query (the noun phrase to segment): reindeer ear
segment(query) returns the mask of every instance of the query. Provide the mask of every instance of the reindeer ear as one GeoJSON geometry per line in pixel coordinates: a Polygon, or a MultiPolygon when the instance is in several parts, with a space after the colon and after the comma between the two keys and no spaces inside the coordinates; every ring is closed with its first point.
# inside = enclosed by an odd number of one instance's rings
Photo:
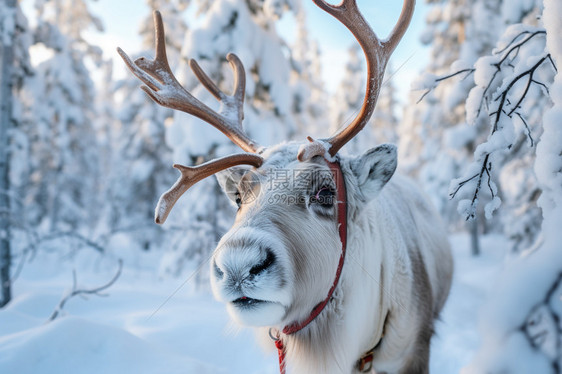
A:
{"type": "Polygon", "coordinates": [[[247,169],[240,167],[234,167],[219,172],[215,174],[217,180],[223,191],[235,206],[237,197],[239,183],[242,177],[247,169]]]}
{"type": "Polygon", "coordinates": [[[362,196],[367,200],[369,200],[377,196],[380,191],[393,175],[397,166],[397,155],[396,146],[389,144],[383,144],[365,152],[364,154],[352,160],[350,164],[351,169],[356,178],[362,196]]]}

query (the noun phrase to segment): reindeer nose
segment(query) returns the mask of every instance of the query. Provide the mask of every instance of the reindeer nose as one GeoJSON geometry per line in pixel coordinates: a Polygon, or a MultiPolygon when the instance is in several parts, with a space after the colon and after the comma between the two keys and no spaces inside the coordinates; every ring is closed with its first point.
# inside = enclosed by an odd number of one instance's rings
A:
{"type": "Polygon", "coordinates": [[[265,249],[266,255],[266,256],[264,260],[258,264],[250,268],[249,273],[251,276],[255,276],[260,274],[262,273],[269,268],[275,263],[276,259],[275,255],[274,254],[271,249],[267,248],[265,249]]]}
{"type": "Polygon", "coordinates": [[[247,279],[252,279],[264,273],[275,264],[277,260],[273,251],[269,248],[261,249],[255,254],[260,254],[250,260],[248,256],[234,250],[229,251],[227,255],[222,257],[218,262],[216,258],[213,261],[213,274],[216,280],[222,281],[227,279],[231,282],[241,282],[247,279]]]}

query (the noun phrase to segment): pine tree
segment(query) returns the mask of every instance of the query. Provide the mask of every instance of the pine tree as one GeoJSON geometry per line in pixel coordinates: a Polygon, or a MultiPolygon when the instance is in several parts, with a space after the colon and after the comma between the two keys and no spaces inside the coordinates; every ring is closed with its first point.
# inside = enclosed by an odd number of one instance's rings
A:
{"type": "Polygon", "coordinates": [[[11,299],[11,267],[13,255],[12,241],[15,229],[17,228],[14,205],[16,194],[13,177],[21,166],[15,164],[23,162],[15,157],[19,146],[25,146],[27,139],[21,132],[20,91],[25,77],[31,74],[32,69],[29,63],[28,49],[30,42],[30,36],[26,18],[22,13],[19,5],[16,0],[8,0],[0,4],[0,308],[6,305],[11,299]]]}
{"type": "MultiPolygon", "coordinates": [[[[114,66],[112,58],[102,61],[100,68],[102,78],[99,84],[95,102],[97,116],[93,125],[98,141],[100,174],[99,193],[102,198],[100,217],[95,228],[95,236],[99,238],[105,238],[109,239],[113,232],[121,230],[117,219],[119,210],[123,203],[113,193],[115,184],[119,183],[118,178],[123,178],[123,170],[117,171],[116,167],[121,167],[120,156],[114,146],[118,143],[119,132],[118,105],[114,95],[117,83],[114,78],[114,66]]],[[[134,195],[128,195],[127,200],[134,199],[134,195]]]]}
{"type": "Polygon", "coordinates": [[[25,130],[33,139],[30,148],[30,179],[33,183],[28,196],[38,202],[34,208],[32,220],[36,224],[43,224],[49,232],[59,231],[64,232],[75,231],[84,223],[80,228],[87,232],[88,226],[96,221],[98,204],[97,185],[99,169],[96,135],[93,126],[95,115],[94,99],[95,91],[85,59],[96,63],[100,60],[101,50],[87,42],[81,34],[91,25],[101,31],[101,22],[89,12],[86,2],[58,0],[49,2],[37,1],[37,27],[34,33],[36,44],[41,44],[52,52],[52,56],[37,66],[35,76],[26,83],[30,121],[25,130]]]}
{"type": "Polygon", "coordinates": [[[325,137],[329,130],[328,126],[329,120],[327,115],[328,109],[326,104],[328,100],[328,95],[324,87],[324,83],[322,79],[321,60],[321,54],[318,43],[310,39],[310,34],[307,28],[306,19],[306,15],[302,6],[297,13],[297,33],[294,44],[291,49],[291,86],[293,94],[292,105],[292,111],[295,116],[297,123],[297,132],[299,137],[303,139],[307,136],[311,136],[314,138],[325,137]]]}

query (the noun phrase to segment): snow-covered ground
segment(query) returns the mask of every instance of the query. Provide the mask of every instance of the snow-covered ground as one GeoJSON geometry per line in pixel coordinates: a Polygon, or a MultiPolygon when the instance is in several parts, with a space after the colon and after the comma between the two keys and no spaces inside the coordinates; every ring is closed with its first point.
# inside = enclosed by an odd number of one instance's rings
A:
{"type": "MultiPolygon", "coordinates": [[[[91,373],[155,373],[278,373],[277,359],[275,350],[265,352],[256,343],[250,330],[237,328],[230,324],[223,305],[213,300],[208,292],[199,290],[190,281],[157,279],[155,265],[159,262],[153,253],[129,263],[125,262],[123,273],[116,283],[106,291],[107,296],[73,297],[65,306],[63,315],[52,322],[46,322],[61,298],[72,287],[72,270],[77,269],[78,287],[91,288],[101,285],[111,278],[117,268],[117,261],[107,256],[103,258],[91,253],[85,253],[63,261],[58,254],[42,254],[26,265],[14,286],[14,300],[0,312],[0,374],[91,373]]],[[[450,238],[454,248],[456,270],[452,291],[432,344],[431,373],[446,374],[456,373],[469,362],[479,343],[477,324],[479,311],[503,261],[506,244],[502,237],[492,236],[484,237],[482,243],[483,255],[477,258],[470,256],[467,235],[455,235],[450,238]]]]}

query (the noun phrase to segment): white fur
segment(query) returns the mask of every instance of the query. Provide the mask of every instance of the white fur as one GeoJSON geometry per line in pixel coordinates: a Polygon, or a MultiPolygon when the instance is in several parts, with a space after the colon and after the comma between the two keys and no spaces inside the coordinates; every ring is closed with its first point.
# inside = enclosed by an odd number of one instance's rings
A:
{"type": "MultiPolygon", "coordinates": [[[[448,294],[452,272],[452,262],[445,232],[428,199],[406,178],[395,176],[387,183],[396,166],[396,153],[394,147],[385,145],[372,150],[357,158],[340,160],[347,187],[348,213],[348,251],[341,278],[332,300],[310,325],[293,335],[281,335],[285,345],[288,373],[355,373],[356,360],[380,340],[384,329],[384,338],[375,353],[374,368],[380,372],[397,373],[426,372],[431,328],[448,294]]],[[[250,204],[242,205],[235,224],[218,245],[213,258],[213,269],[216,264],[224,274],[222,279],[215,275],[212,280],[213,291],[217,299],[226,303],[228,311],[237,322],[246,325],[274,327],[279,330],[291,323],[304,320],[315,305],[325,298],[334,279],[341,248],[335,216],[317,214],[316,207],[308,203],[300,206],[281,203],[271,204],[272,191],[262,187],[260,196],[250,204]],[[256,309],[242,310],[230,302],[242,296],[268,301],[256,309]],[[266,270],[254,276],[249,275],[250,269],[263,262],[268,251],[274,254],[275,262],[266,270]]],[[[323,159],[302,163],[296,161],[298,144],[288,143],[265,151],[266,162],[258,171],[265,187],[268,171],[282,169],[291,170],[291,183],[299,182],[307,170],[329,171],[323,159]]],[[[268,327],[260,331],[267,342],[268,327]]]]}

